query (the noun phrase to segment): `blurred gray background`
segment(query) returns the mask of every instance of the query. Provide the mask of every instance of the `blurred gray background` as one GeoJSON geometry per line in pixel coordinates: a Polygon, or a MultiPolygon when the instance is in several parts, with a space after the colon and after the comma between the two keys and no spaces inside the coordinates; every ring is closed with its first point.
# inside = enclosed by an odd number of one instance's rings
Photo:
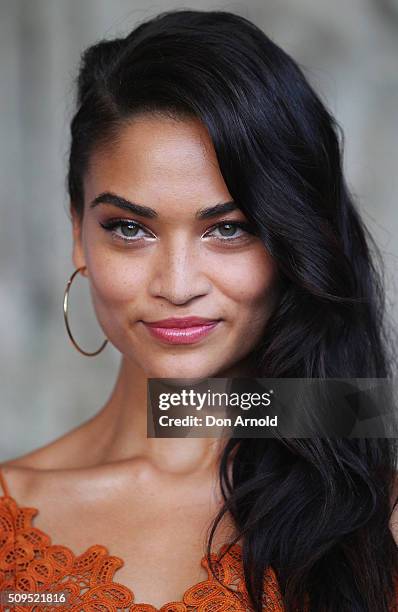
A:
{"type": "MultiPolygon", "coordinates": [[[[76,426],[97,412],[109,396],[116,376],[120,355],[109,343],[100,355],[90,358],[79,354],[68,339],[64,325],[62,304],[65,285],[74,268],[71,260],[72,238],[65,184],[68,150],[69,124],[74,108],[74,81],[81,51],[96,40],[126,34],[139,22],[165,9],[186,8],[229,10],[251,19],[299,62],[311,82],[345,131],[345,166],[349,184],[367,224],[383,252],[390,313],[397,323],[398,199],[398,0],[247,0],[240,2],[217,2],[198,0],[191,4],[166,1],[151,2],[140,0],[0,0],[0,130],[1,183],[0,218],[0,460],[18,456],[43,445],[76,426]]],[[[87,279],[77,276],[70,291],[70,317],[72,330],[80,346],[90,351],[97,349],[104,339],[90,303],[87,279]]]]}

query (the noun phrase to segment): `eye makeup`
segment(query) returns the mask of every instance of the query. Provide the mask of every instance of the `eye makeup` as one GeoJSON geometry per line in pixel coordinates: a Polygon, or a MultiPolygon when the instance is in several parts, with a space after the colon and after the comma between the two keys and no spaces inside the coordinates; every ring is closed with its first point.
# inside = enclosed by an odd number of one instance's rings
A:
{"type": "MultiPolygon", "coordinates": [[[[156,240],[156,236],[142,224],[138,222],[124,218],[112,218],[105,222],[99,222],[100,226],[106,231],[110,233],[113,239],[121,241],[124,243],[133,243],[156,240]],[[121,228],[122,231],[131,231],[132,233],[129,237],[120,233],[116,228],[121,228]]],[[[250,235],[255,235],[253,227],[248,222],[225,219],[218,222],[206,230],[202,237],[214,239],[220,243],[241,243],[248,239],[250,235]],[[217,231],[221,233],[217,237],[213,234],[217,231]],[[242,230],[237,235],[235,230],[242,230]],[[221,232],[226,230],[226,235],[221,232]],[[232,231],[234,234],[227,233],[232,231]]]]}

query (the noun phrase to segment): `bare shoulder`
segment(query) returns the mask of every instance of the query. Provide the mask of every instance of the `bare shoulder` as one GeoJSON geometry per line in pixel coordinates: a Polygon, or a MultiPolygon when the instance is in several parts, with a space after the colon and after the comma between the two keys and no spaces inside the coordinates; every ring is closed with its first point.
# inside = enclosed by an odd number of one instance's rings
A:
{"type": "Polygon", "coordinates": [[[34,475],[43,473],[56,467],[58,461],[61,457],[62,444],[60,445],[58,439],[53,442],[22,455],[3,461],[0,465],[6,482],[12,484],[15,491],[23,493],[34,475]]]}
{"type": "Polygon", "coordinates": [[[58,480],[72,470],[84,466],[82,459],[85,437],[83,433],[83,427],[79,427],[36,449],[25,454],[7,460],[0,463],[5,482],[9,490],[9,494],[19,500],[28,503],[32,493],[37,497],[42,487],[48,491],[52,480],[58,480]]]}
{"type": "Polygon", "coordinates": [[[29,503],[32,492],[40,493],[41,484],[53,471],[51,468],[51,461],[46,461],[46,454],[43,447],[24,455],[16,457],[6,461],[3,461],[0,465],[4,480],[8,490],[9,495],[23,504],[29,505],[29,503]]]}
{"type": "Polygon", "coordinates": [[[94,433],[90,431],[90,423],[92,419],[90,419],[44,445],[25,454],[0,463],[4,471],[8,471],[13,472],[15,467],[15,473],[32,470],[43,472],[51,470],[72,469],[95,464],[98,458],[93,455],[92,449],[98,448],[94,443],[93,435],[98,433],[95,429],[94,433]]]}
{"type": "MultiPolygon", "coordinates": [[[[102,466],[91,466],[74,468],[53,466],[49,463],[47,468],[43,468],[40,461],[36,461],[36,457],[30,457],[26,456],[3,462],[0,466],[8,493],[21,507],[50,508],[58,512],[62,506],[65,511],[70,505],[71,509],[81,502],[87,504],[91,500],[105,502],[106,494],[110,490],[109,483],[117,476],[110,466],[104,466],[110,470],[103,470],[102,466]]],[[[113,485],[112,490],[117,493],[118,488],[113,485]]]]}

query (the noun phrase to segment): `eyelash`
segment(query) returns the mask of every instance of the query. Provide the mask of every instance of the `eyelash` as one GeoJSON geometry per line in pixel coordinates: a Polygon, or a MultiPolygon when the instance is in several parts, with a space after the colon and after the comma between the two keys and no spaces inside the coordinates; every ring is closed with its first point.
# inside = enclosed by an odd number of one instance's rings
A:
{"type": "MultiPolygon", "coordinates": [[[[115,239],[123,241],[125,243],[132,243],[137,242],[143,237],[135,238],[137,237],[129,238],[120,235],[113,230],[120,226],[129,226],[146,231],[146,228],[137,222],[121,218],[117,219],[112,219],[107,222],[103,223],[100,222],[101,227],[106,231],[110,232],[115,239]]],[[[239,228],[250,234],[254,234],[254,232],[249,224],[244,222],[230,221],[226,220],[217,223],[207,230],[209,232],[214,231],[215,229],[229,225],[239,228]]],[[[237,242],[245,238],[243,235],[235,237],[229,237],[217,238],[220,242],[225,243],[237,242]]]]}

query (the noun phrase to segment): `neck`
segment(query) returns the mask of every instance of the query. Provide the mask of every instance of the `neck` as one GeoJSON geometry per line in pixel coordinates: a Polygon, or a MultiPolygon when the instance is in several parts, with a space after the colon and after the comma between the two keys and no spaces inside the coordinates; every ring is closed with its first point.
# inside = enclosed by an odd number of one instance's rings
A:
{"type": "MultiPolygon", "coordinates": [[[[147,438],[147,388],[148,378],[140,367],[123,357],[112,393],[104,406],[86,425],[90,431],[90,439],[95,440],[95,444],[90,445],[92,455],[91,461],[96,464],[124,461],[143,461],[153,468],[162,472],[184,475],[214,468],[218,462],[228,438],[147,438]]],[[[217,378],[226,378],[250,375],[251,365],[247,360],[238,365],[218,373],[217,378]]]]}

